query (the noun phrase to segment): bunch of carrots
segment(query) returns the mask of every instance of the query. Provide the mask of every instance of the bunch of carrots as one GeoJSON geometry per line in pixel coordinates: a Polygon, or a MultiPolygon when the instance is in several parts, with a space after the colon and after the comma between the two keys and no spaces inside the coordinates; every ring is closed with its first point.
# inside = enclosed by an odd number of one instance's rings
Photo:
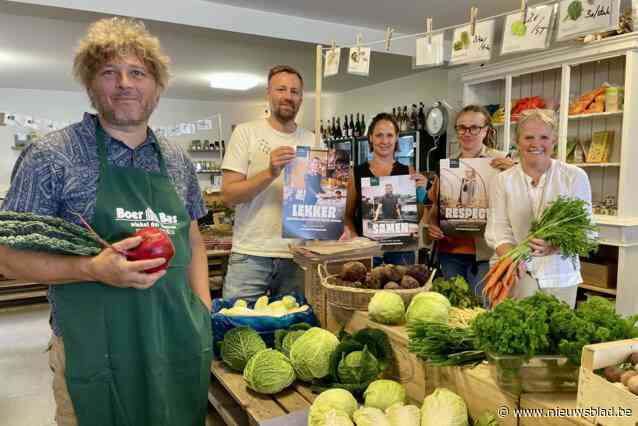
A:
{"type": "Polygon", "coordinates": [[[496,306],[507,298],[518,277],[517,272],[521,263],[530,258],[531,252],[529,241],[536,238],[545,240],[550,245],[558,248],[563,257],[576,259],[580,256],[586,256],[598,248],[596,227],[593,222],[587,203],[579,198],[561,197],[549,204],[538,219],[533,221],[527,238],[510,251],[501,257],[490,269],[484,279],[485,285],[482,293],[488,298],[491,307],[496,306]]]}

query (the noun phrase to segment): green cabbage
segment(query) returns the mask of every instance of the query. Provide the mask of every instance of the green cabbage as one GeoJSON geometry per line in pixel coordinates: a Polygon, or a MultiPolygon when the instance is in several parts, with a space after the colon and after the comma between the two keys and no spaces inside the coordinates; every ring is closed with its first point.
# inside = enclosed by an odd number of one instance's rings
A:
{"type": "Polygon", "coordinates": [[[354,425],[350,417],[344,412],[339,410],[331,409],[324,414],[323,418],[323,422],[315,422],[315,426],[354,426],[354,425]]]}
{"type": "Polygon", "coordinates": [[[326,416],[330,411],[335,410],[343,413],[350,418],[357,408],[357,402],[352,394],[346,390],[335,388],[323,392],[317,396],[310,408],[308,420],[308,426],[320,426],[325,425],[326,416]]]}
{"type": "Polygon", "coordinates": [[[435,292],[422,292],[415,296],[412,300],[406,312],[406,319],[408,323],[416,320],[440,322],[443,323],[448,323],[448,313],[451,307],[449,300],[442,294],[435,292]]]}
{"type": "Polygon", "coordinates": [[[258,333],[250,327],[237,327],[227,332],[224,337],[221,348],[221,356],[224,363],[232,369],[239,372],[243,371],[248,361],[253,355],[261,350],[266,349],[266,345],[258,333]]]}
{"type": "Polygon", "coordinates": [[[364,407],[354,412],[353,416],[356,426],[391,426],[389,420],[384,413],[380,409],[373,407],[364,407]]]}
{"type": "Polygon", "coordinates": [[[365,407],[375,407],[384,410],[395,404],[404,404],[406,399],[406,392],[404,387],[399,383],[395,381],[382,379],[383,380],[377,380],[371,383],[363,394],[365,407]]]}
{"type": "Polygon", "coordinates": [[[285,355],[289,357],[290,355],[290,350],[294,342],[306,332],[306,330],[295,330],[288,332],[285,336],[282,341],[281,352],[285,355]]]}
{"type": "Polygon", "coordinates": [[[365,346],[363,351],[354,351],[349,353],[343,357],[338,366],[337,373],[340,382],[346,384],[352,384],[365,383],[375,379],[380,373],[379,363],[372,353],[365,346]]]}
{"type": "Polygon", "coordinates": [[[307,331],[292,344],[290,351],[290,359],[299,379],[307,382],[327,376],[330,370],[330,359],[337,346],[339,345],[339,340],[335,335],[328,331],[317,327],[313,327],[307,331]]]}
{"type": "Polygon", "coordinates": [[[369,315],[371,320],[379,323],[393,325],[400,324],[403,320],[405,312],[405,306],[402,297],[396,293],[388,291],[378,291],[372,298],[369,303],[368,308],[369,315]]]}
{"type": "Polygon", "coordinates": [[[445,388],[437,388],[432,394],[425,398],[421,410],[422,417],[421,420],[421,426],[468,426],[468,416],[467,407],[463,399],[455,393],[445,388]]]}
{"type": "Polygon", "coordinates": [[[292,309],[298,307],[299,307],[299,305],[294,296],[286,295],[281,299],[287,309],[292,309]]]}
{"type": "Polygon", "coordinates": [[[413,405],[407,405],[395,404],[386,409],[386,415],[391,425],[392,426],[420,426],[421,418],[421,413],[419,408],[413,405]]]}
{"type": "Polygon", "coordinates": [[[249,388],[259,393],[266,394],[275,394],[290,386],[295,379],[295,375],[294,370],[288,358],[281,353],[273,349],[265,349],[255,354],[248,362],[244,370],[243,375],[249,388]]]}

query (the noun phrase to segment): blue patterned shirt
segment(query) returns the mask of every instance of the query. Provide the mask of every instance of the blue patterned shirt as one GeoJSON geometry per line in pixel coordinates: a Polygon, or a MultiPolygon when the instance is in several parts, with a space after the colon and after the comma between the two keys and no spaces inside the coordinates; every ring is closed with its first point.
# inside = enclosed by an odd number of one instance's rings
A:
{"type": "MultiPolygon", "coordinates": [[[[38,214],[61,217],[70,222],[80,224],[78,218],[70,212],[78,212],[90,222],[94,215],[100,171],[100,166],[95,133],[97,116],[86,113],[82,121],[55,132],[50,133],[27,146],[17,161],[12,174],[11,185],[2,206],[3,210],[32,212],[38,214]]],[[[146,141],[133,150],[122,142],[107,136],[106,144],[108,164],[123,167],[133,167],[152,172],[159,172],[159,160],[153,144],[158,144],[164,157],[168,173],[191,218],[195,220],[205,215],[206,210],[193,163],[180,146],[163,139],[158,139],[150,130],[146,141]]],[[[49,299],[52,311],[52,328],[55,335],[62,335],[55,317],[55,286],[49,286],[49,299]]]]}

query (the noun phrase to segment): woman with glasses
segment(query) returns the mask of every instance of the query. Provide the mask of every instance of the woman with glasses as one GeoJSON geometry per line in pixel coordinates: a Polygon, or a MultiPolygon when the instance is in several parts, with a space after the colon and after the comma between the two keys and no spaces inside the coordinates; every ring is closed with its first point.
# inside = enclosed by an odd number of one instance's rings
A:
{"type": "MultiPolygon", "coordinates": [[[[497,176],[491,188],[490,201],[490,210],[485,236],[489,245],[495,249],[497,256],[502,256],[527,237],[532,221],[539,217],[548,204],[560,196],[579,198],[587,203],[591,216],[591,190],[588,176],[581,168],[551,159],[557,139],[557,127],[552,110],[526,110],[521,116],[516,131],[517,144],[520,157],[520,164],[497,176]]],[[[522,264],[522,268],[518,272],[518,279],[510,292],[510,297],[518,299],[528,297],[539,291],[553,295],[569,304],[573,308],[575,306],[577,287],[582,280],[578,258],[563,258],[557,248],[540,239],[531,239],[530,244],[532,251],[532,260],[522,264]]]]}
{"type": "MultiPolygon", "coordinates": [[[[344,231],[340,240],[349,240],[363,234],[363,222],[364,214],[377,214],[372,211],[368,203],[362,203],[361,178],[368,177],[410,175],[417,185],[417,193],[421,191],[424,199],[427,180],[422,174],[416,173],[409,167],[395,160],[395,154],[398,149],[398,143],[399,127],[392,115],[385,113],[379,113],[373,119],[368,130],[369,149],[372,153],[372,159],[355,167],[349,180],[347,192],[346,211],[344,219],[344,231]]],[[[396,264],[415,264],[414,252],[385,252],[383,259],[375,259],[375,263],[382,262],[396,264]]]]}
{"type": "MultiPolygon", "coordinates": [[[[494,251],[488,247],[483,237],[458,237],[446,236],[439,227],[438,208],[432,208],[428,232],[430,239],[435,240],[439,256],[439,261],[445,280],[460,275],[468,282],[476,295],[480,297],[482,289],[481,282],[489,267],[489,261],[494,251]]],[[[463,108],[456,116],[455,126],[460,152],[456,158],[492,158],[491,166],[499,170],[506,170],[514,164],[512,160],[506,157],[505,153],[494,149],[495,143],[495,130],[491,122],[491,116],[484,107],[476,105],[470,105],[463,108]]],[[[438,178],[436,178],[428,195],[431,200],[438,200],[439,196],[438,178]]]]}

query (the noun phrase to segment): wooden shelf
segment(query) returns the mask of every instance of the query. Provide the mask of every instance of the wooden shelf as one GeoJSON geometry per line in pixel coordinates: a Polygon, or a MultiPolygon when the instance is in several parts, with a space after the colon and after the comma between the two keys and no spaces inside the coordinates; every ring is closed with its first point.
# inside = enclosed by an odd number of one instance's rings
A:
{"type": "Polygon", "coordinates": [[[585,114],[569,115],[569,120],[580,120],[600,118],[608,118],[616,116],[622,116],[624,112],[625,111],[619,111],[617,112],[611,112],[595,113],[585,114]]]}
{"type": "Polygon", "coordinates": [[[620,167],[620,163],[618,162],[610,162],[606,163],[567,163],[583,168],[590,168],[603,167],[601,168],[608,167],[620,167]]]}
{"type": "Polygon", "coordinates": [[[617,292],[616,289],[609,289],[587,284],[581,283],[579,286],[580,288],[605,294],[616,296],[617,292]]]}

